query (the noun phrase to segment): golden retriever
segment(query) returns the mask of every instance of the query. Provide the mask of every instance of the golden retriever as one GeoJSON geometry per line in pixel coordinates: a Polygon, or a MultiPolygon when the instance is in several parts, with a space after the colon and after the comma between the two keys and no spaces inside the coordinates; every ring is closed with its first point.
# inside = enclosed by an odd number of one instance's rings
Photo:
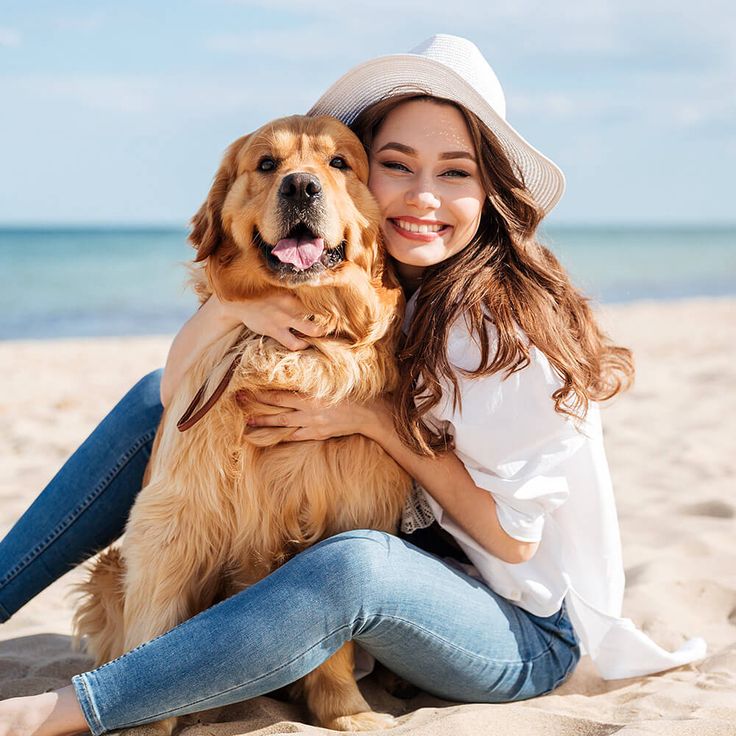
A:
{"type": "MultiPolygon", "coordinates": [[[[410,486],[410,478],[378,444],[359,434],[320,441],[285,442],[294,428],[245,426],[247,415],[269,411],[253,394],[264,389],[291,390],[329,402],[366,401],[393,390],[397,377],[394,355],[403,301],[399,286],[386,266],[380,243],[379,208],[367,189],[368,161],[361,143],[347,127],[333,118],[293,116],[275,121],[229,145],[205,203],[192,220],[191,242],[196,246],[195,287],[203,303],[212,292],[229,301],[253,298],[288,289],[326,330],[325,338],[307,338],[310,348],[291,352],[271,338],[257,336],[241,325],[203,350],[164,413],[143,487],[132,509],[121,546],[107,550],[93,564],[75,620],[77,638],[84,636],[98,664],[115,658],[264,577],[301,550],[341,531],[365,527],[395,533],[410,486]],[[220,395],[195,426],[183,432],[176,428],[180,417],[193,414],[189,400],[215,394],[220,395]],[[229,381],[227,377],[235,356],[242,356],[229,381]]],[[[323,664],[297,683],[291,694],[303,696],[317,725],[337,730],[370,730],[393,726],[392,717],[372,711],[353,678],[354,654],[350,641],[323,664]]],[[[165,734],[173,729],[175,718],[155,724],[165,734]]]]}

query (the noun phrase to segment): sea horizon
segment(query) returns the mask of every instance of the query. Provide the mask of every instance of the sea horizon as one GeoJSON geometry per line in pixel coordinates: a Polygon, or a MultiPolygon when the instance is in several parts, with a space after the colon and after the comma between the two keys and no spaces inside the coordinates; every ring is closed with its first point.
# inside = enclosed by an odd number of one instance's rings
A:
{"type": "MultiPolygon", "coordinates": [[[[198,306],[195,298],[186,286],[187,268],[195,252],[187,241],[188,227],[164,223],[30,224],[0,224],[0,340],[88,336],[173,334],[198,306]]],[[[543,223],[538,236],[557,255],[570,274],[574,284],[596,304],[736,295],[736,223],[543,223]]]]}

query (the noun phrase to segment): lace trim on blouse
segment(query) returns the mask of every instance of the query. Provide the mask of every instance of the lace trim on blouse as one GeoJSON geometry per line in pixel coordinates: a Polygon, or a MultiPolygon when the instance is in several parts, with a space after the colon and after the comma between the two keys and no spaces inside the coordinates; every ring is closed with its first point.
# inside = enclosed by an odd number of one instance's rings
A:
{"type": "Polygon", "coordinates": [[[429,526],[435,521],[435,517],[431,508],[427,502],[423,488],[414,481],[411,492],[408,497],[402,512],[401,529],[405,534],[410,534],[419,529],[425,528],[429,526]]]}

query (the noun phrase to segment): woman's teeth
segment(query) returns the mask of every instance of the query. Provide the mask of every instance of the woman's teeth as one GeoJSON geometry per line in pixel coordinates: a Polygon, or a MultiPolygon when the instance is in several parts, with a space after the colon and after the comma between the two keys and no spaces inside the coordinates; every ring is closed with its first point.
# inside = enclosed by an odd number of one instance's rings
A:
{"type": "Polygon", "coordinates": [[[446,226],[442,224],[432,225],[421,225],[401,220],[402,219],[395,219],[394,221],[397,226],[406,231],[418,233],[436,233],[443,229],[446,226]]]}

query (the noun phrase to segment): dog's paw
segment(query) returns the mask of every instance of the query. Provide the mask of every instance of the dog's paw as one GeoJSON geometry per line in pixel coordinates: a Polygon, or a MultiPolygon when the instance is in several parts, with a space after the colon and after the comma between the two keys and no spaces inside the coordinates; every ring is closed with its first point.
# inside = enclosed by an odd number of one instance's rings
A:
{"type": "Polygon", "coordinates": [[[371,711],[366,711],[357,714],[342,716],[335,718],[327,723],[323,724],[323,727],[338,731],[376,731],[389,729],[399,725],[398,720],[390,714],[371,711]]]}

